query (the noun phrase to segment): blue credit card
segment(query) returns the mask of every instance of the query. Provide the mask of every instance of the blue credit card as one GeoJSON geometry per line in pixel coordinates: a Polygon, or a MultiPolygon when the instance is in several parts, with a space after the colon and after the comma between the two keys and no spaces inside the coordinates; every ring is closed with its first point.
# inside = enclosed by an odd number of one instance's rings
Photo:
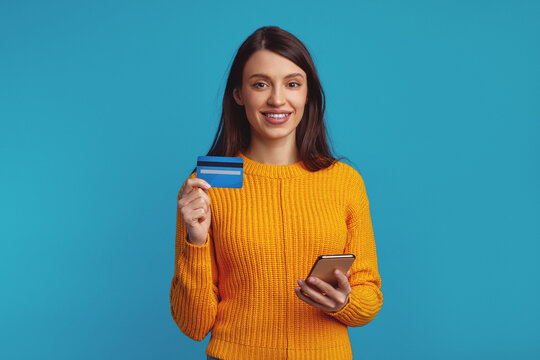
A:
{"type": "Polygon", "coordinates": [[[243,159],[239,157],[211,156],[199,156],[197,159],[197,177],[202,179],[209,183],[212,187],[233,188],[242,188],[243,182],[243,159]]]}

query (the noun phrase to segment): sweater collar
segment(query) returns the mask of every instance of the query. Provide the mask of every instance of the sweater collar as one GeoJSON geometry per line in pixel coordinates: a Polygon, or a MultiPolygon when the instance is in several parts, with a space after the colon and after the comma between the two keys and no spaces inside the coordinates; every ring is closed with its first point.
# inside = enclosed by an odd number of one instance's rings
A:
{"type": "Polygon", "coordinates": [[[239,151],[236,157],[241,157],[244,161],[244,173],[254,175],[271,178],[291,178],[301,176],[310,173],[302,161],[287,165],[274,165],[257,162],[249,158],[241,151],[239,151]]]}

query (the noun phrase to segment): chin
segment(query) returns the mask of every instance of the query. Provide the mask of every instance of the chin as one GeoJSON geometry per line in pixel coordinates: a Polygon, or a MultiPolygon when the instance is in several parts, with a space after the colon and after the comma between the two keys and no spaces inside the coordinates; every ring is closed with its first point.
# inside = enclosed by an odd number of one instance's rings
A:
{"type": "Polygon", "coordinates": [[[284,131],[265,131],[263,134],[264,137],[268,139],[276,140],[288,137],[289,136],[294,133],[294,129],[290,130],[284,131]]]}

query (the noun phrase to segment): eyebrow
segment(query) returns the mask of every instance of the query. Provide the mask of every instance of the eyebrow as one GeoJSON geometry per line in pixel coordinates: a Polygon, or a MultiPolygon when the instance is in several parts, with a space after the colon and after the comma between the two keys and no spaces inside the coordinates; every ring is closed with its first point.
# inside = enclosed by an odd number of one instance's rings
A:
{"type": "MultiPolygon", "coordinates": [[[[299,77],[304,78],[304,76],[302,74],[298,73],[294,73],[287,75],[284,77],[285,79],[295,77],[299,77]]],[[[250,76],[249,79],[256,77],[267,78],[265,79],[269,79],[271,78],[267,75],[263,74],[254,74],[250,76]]]]}

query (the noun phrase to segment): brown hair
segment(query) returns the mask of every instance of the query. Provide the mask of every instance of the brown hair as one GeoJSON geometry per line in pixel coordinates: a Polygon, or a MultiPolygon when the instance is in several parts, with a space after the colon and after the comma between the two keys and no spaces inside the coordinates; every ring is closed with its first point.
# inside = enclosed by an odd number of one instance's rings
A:
{"type": "Polygon", "coordinates": [[[266,26],[258,29],[251,34],[239,48],[231,66],[223,98],[221,120],[211,148],[206,156],[235,156],[239,150],[244,152],[248,148],[251,139],[250,126],[243,106],[238,105],[233,98],[233,89],[241,87],[243,69],[250,56],[257,51],[265,49],[285,57],[301,68],[307,75],[308,94],[303,116],[296,129],[296,145],[298,149],[300,159],[309,171],[316,171],[326,168],[344,157],[334,158],[327,142],[327,131],[324,123],[325,103],[325,96],[312,58],[304,44],[292,34],[276,26],[266,26]]]}

